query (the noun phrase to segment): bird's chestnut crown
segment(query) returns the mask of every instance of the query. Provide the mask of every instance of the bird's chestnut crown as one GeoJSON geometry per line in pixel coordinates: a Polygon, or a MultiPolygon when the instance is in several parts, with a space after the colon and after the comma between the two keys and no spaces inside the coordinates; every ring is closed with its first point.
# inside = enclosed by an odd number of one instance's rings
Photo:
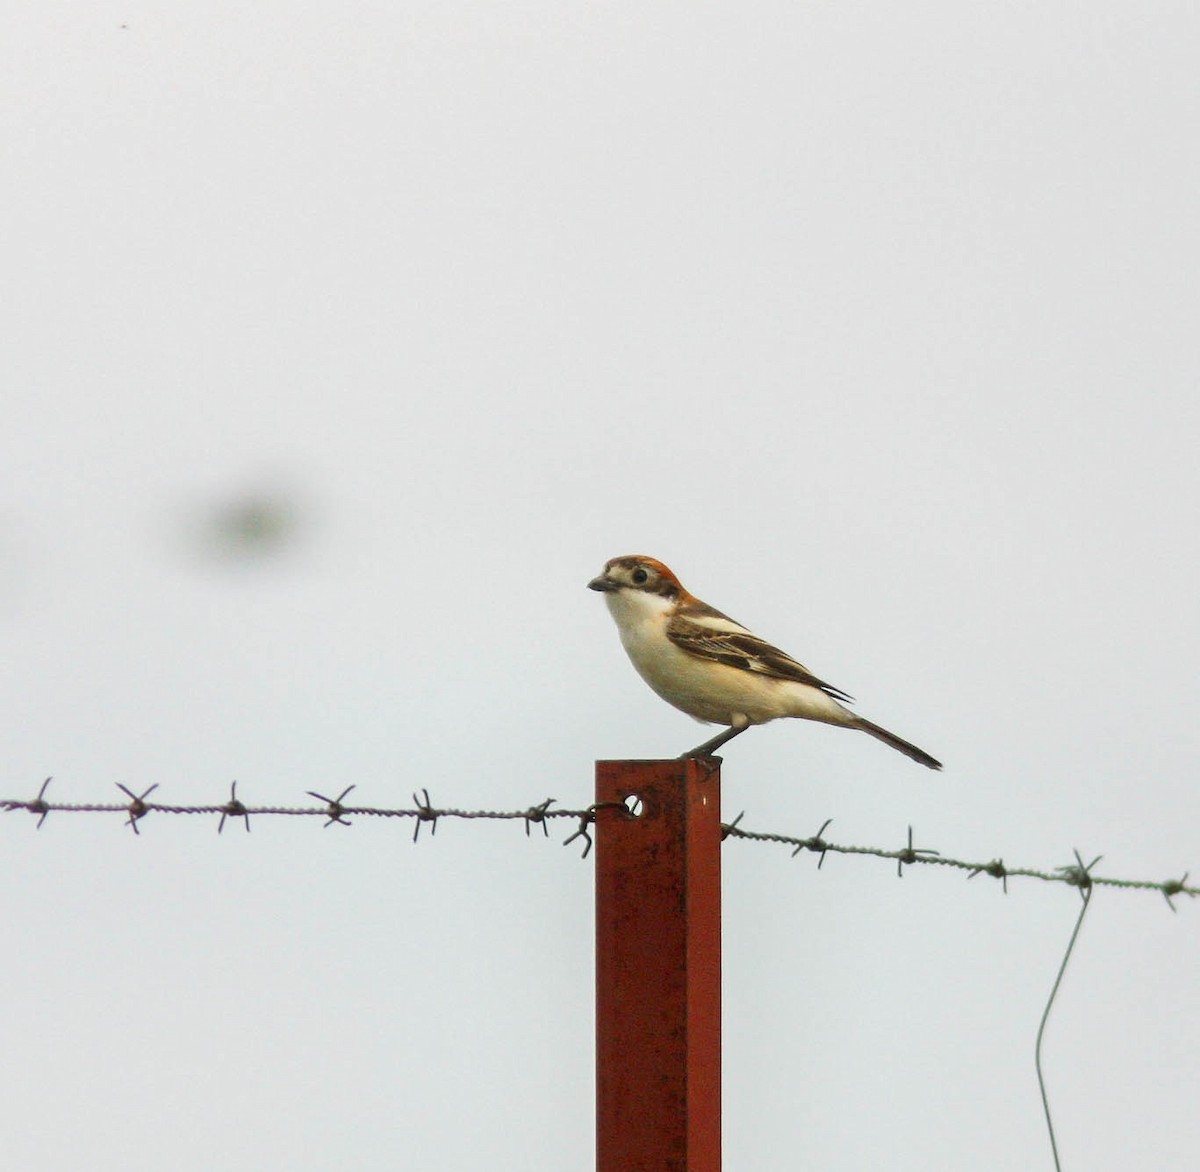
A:
{"type": "Polygon", "coordinates": [[[588,584],[591,589],[607,592],[629,589],[659,594],[669,598],[678,597],[682,588],[672,571],[656,559],[640,555],[628,555],[612,559],[606,563],[603,573],[588,584]]]}

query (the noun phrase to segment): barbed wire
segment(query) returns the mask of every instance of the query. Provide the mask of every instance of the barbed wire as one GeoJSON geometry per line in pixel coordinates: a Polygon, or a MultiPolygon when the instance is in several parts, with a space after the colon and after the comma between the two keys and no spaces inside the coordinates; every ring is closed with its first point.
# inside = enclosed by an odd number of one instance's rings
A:
{"type": "MultiPolygon", "coordinates": [[[[564,847],[582,839],[584,859],[594,845],[590,830],[598,809],[608,807],[626,809],[623,803],[599,803],[577,808],[553,808],[557,799],[549,798],[519,810],[474,810],[434,806],[427,788],[413,794],[413,807],[393,808],[347,805],[346,798],[357,786],[347,786],[336,798],[306,790],[322,806],[249,806],[237,797],[237,781],[231,784],[229,800],[214,804],[176,805],[148,800],[158,787],[156,783],[138,795],[121,783],[116,784],[128,801],[108,803],[69,803],[48,801],[45,796],[52,778],[45,779],[34,799],[0,798],[0,808],[7,812],[22,810],[37,816],[37,829],[42,827],[50,813],[83,814],[123,814],[134,834],[140,834],[139,824],[151,813],[191,816],[218,816],[217,831],[221,833],[229,819],[240,819],[248,832],[251,817],[323,817],[325,829],[332,825],[351,826],[350,817],[414,819],[413,842],[419,839],[421,828],[428,823],[432,835],[441,819],[508,821],[522,821],[527,837],[537,824],[548,838],[548,823],[554,819],[575,820],[578,826],[563,842],[564,847]]],[[[900,877],[905,866],[922,864],[964,871],[970,880],[981,874],[1000,880],[1006,893],[1009,878],[1028,878],[1066,884],[1087,892],[1098,886],[1160,892],[1173,912],[1175,896],[1200,897],[1200,886],[1189,884],[1190,871],[1179,878],[1160,881],[1116,878],[1091,873],[1101,856],[1085,866],[1077,851],[1073,863],[1050,869],[1008,866],[999,856],[986,862],[973,862],[947,856],[933,849],[914,845],[913,828],[908,827],[906,844],[898,849],[835,843],[823,837],[833,819],[826,820],[814,836],[801,837],[741,828],[742,813],[730,823],[722,824],[722,838],[790,846],[793,857],[805,851],[818,854],[818,869],[829,853],[853,856],[867,856],[896,862],[900,877]]]]}
{"type": "Polygon", "coordinates": [[[1163,895],[1172,911],[1176,910],[1172,897],[1183,894],[1193,898],[1200,894],[1200,887],[1187,884],[1191,872],[1185,872],[1180,878],[1163,881],[1125,879],[1091,874],[1091,870],[1104,856],[1098,856],[1085,866],[1076,851],[1076,861],[1050,870],[1007,866],[1000,857],[985,863],[967,861],[943,855],[939,851],[914,846],[912,826],[908,827],[907,845],[894,849],[838,844],[825,840],[822,836],[833,819],[826,821],[816,835],[808,838],[800,838],[779,834],[744,830],[738,825],[743,815],[739,814],[732,823],[723,825],[723,836],[793,846],[792,857],[804,850],[820,853],[819,868],[827,853],[872,856],[896,861],[898,874],[902,875],[904,866],[919,863],[966,871],[970,880],[982,873],[1000,880],[1006,893],[1008,878],[1032,878],[1047,882],[1062,882],[1086,891],[1096,886],[1157,891],[1163,895]]]}

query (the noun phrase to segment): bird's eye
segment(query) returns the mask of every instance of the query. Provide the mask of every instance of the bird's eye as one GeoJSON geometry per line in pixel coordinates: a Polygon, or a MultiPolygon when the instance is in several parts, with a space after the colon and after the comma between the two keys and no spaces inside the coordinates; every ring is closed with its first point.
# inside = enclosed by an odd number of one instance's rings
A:
{"type": "Polygon", "coordinates": [[[632,572],[631,577],[632,582],[637,585],[645,584],[649,578],[649,573],[645,568],[639,567],[632,572]]]}

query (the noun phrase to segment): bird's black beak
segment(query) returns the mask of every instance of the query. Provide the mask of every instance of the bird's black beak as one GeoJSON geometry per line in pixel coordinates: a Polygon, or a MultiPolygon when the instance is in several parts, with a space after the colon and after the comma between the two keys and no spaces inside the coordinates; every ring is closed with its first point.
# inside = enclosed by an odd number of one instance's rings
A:
{"type": "Polygon", "coordinates": [[[618,589],[618,583],[602,575],[591,580],[588,584],[589,589],[601,592],[611,592],[618,589]]]}

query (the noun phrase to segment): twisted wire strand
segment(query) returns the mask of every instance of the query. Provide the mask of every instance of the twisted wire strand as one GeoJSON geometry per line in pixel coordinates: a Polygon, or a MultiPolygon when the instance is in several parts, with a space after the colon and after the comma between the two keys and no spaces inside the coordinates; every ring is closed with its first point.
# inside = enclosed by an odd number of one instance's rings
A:
{"type": "MultiPolygon", "coordinates": [[[[527,836],[534,825],[541,825],[545,835],[550,819],[572,819],[578,826],[563,845],[583,839],[583,857],[590,852],[592,841],[589,829],[595,820],[597,805],[574,808],[559,808],[551,797],[521,809],[492,810],[434,806],[426,789],[413,796],[413,806],[395,808],[345,804],[345,798],[356,787],[348,786],[335,799],[309,790],[322,806],[247,805],[237,798],[237,783],[233,782],[227,802],[185,805],[148,800],[156,785],[137,795],[123,785],[117,785],[129,800],[121,802],[70,803],[46,800],[49,777],[33,799],[0,798],[0,808],[6,812],[25,811],[37,816],[39,829],[50,813],[81,814],[123,814],[134,833],[140,833],[139,825],[150,813],[219,817],[218,832],[229,818],[241,819],[249,831],[251,817],[304,817],[325,819],[324,825],[350,825],[348,818],[415,819],[414,842],[427,822],[433,834],[440,820],[523,821],[527,836]]],[[[950,857],[932,849],[914,846],[912,830],[909,826],[906,845],[893,848],[837,843],[825,839],[828,819],[816,835],[805,837],[742,828],[740,815],[722,827],[722,838],[790,846],[794,857],[804,850],[818,854],[820,867],[828,854],[872,857],[895,862],[900,876],[905,866],[921,864],[965,871],[970,879],[982,874],[1001,880],[1006,892],[1009,878],[1027,878],[1049,883],[1063,883],[1086,892],[1097,886],[1159,892],[1175,912],[1174,896],[1200,896],[1200,886],[1188,883],[1189,875],[1161,881],[1095,875],[1076,852],[1075,861],[1056,868],[1011,867],[998,857],[982,863],[950,857]]]]}

